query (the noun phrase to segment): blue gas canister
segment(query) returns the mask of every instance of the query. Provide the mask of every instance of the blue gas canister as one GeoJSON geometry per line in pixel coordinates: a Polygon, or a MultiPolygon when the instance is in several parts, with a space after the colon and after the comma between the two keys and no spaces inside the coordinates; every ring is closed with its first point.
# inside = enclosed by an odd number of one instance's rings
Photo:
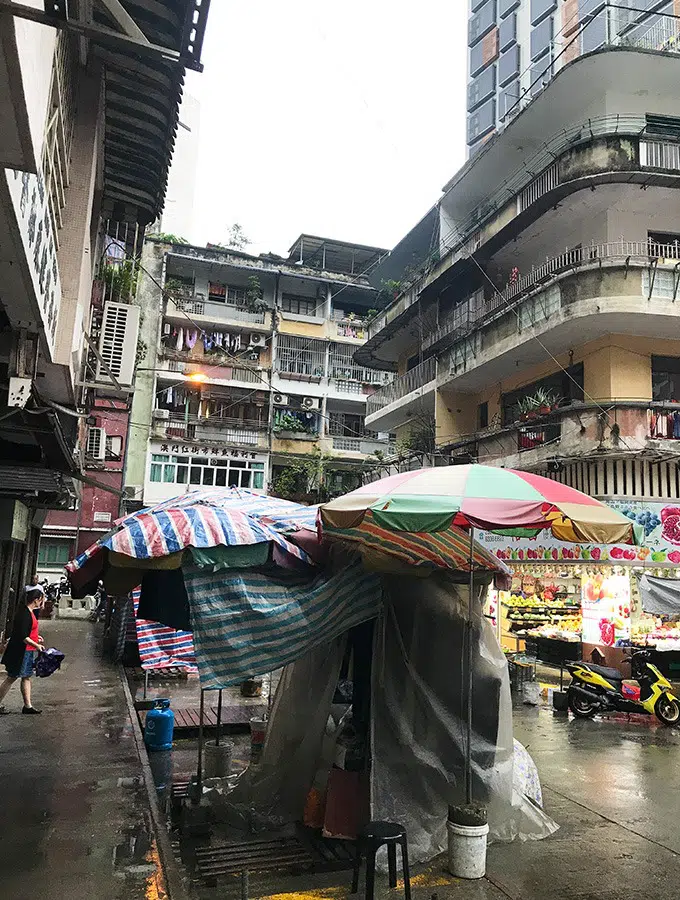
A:
{"type": "Polygon", "coordinates": [[[168,750],[172,748],[174,725],[174,714],[170,707],[170,699],[162,699],[157,701],[155,707],[148,711],[145,723],[144,734],[144,740],[147,747],[150,751],[168,750]]]}

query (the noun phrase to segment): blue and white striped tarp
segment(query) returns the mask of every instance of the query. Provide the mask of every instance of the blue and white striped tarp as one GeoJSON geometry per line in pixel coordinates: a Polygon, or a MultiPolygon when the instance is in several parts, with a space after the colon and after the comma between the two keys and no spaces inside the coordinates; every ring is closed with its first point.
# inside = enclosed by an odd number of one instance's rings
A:
{"type": "Polygon", "coordinates": [[[300,658],[313,647],[329,641],[355,626],[376,616],[380,611],[382,594],[380,579],[360,564],[349,566],[334,575],[321,574],[312,579],[279,571],[266,575],[253,571],[244,572],[242,578],[235,569],[225,577],[225,572],[209,573],[194,567],[185,569],[185,583],[190,605],[195,648],[202,688],[218,689],[239,683],[247,678],[275,670],[300,658]]]}
{"type": "Polygon", "coordinates": [[[196,660],[193,643],[193,635],[189,632],[172,629],[158,623],[138,618],[138,609],[141,592],[141,588],[137,588],[131,592],[134,605],[135,627],[141,664],[143,669],[158,669],[172,667],[178,667],[183,668],[192,673],[196,673],[196,660]]]}

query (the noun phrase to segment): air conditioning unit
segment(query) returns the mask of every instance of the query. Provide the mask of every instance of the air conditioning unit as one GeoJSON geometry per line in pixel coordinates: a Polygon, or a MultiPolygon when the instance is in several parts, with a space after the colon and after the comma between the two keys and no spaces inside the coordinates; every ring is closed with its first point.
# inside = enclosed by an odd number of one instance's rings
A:
{"type": "Polygon", "coordinates": [[[249,340],[249,348],[258,347],[264,348],[266,345],[266,335],[259,333],[251,333],[249,340]]]}
{"type": "Polygon", "coordinates": [[[301,403],[302,408],[309,410],[318,410],[320,407],[320,399],[313,397],[303,397],[301,403]]]}
{"type": "Polygon", "coordinates": [[[97,460],[104,460],[106,451],[106,434],[103,428],[96,427],[89,427],[87,432],[86,455],[97,460]]]}
{"type": "Polygon", "coordinates": [[[167,409],[162,409],[158,408],[160,409],[155,409],[153,414],[156,419],[168,420],[170,417],[170,411],[167,409]]]}
{"type": "Polygon", "coordinates": [[[100,336],[99,353],[107,368],[99,362],[97,370],[97,381],[113,385],[109,374],[109,370],[122,386],[130,386],[133,382],[139,328],[140,310],[137,306],[109,301],[105,304],[100,336]]]}
{"type": "Polygon", "coordinates": [[[281,406],[289,406],[289,400],[288,396],[280,393],[275,393],[273,399],[274,405],[281,406]]]}

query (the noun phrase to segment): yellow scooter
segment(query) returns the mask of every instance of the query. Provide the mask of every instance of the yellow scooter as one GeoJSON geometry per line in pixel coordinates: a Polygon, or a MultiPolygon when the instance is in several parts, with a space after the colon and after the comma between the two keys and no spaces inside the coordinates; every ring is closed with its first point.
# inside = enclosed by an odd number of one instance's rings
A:
{"type": "Polygon", "coordinates": [[[640,684],[639,691],[624,684],[622,675],[616,669],[585,662],[577,662],[566,664],[573,679],[568,689],[569,708],[578,717],[589,718],[600,712],[617,711],[631,713],[655,714],[664,725],[673,726],[680,724],[680,701],[672,694],[672,685],[650,661],[649,651],[637,650],[625,660],[631,663],[631,675],[640,684]]]}

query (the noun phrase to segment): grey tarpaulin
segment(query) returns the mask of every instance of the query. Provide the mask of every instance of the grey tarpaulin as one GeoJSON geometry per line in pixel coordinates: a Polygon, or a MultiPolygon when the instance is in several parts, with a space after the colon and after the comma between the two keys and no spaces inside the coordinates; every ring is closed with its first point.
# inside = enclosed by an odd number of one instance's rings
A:
{"type": "MultiPolygon", "coordinates": [[[[413,861],[427,861],[445,849],[447,806],[462,799],[465,730],[464,703],[461,688],[462,638],[467,610],[467,587],[444,572],[426,579],[404,576],[383,578],[386,607],[376,626],[373,656],[371,817],[400,822],[407,828],[413,861]]],[[[245,772],[228,800],[229,814],[254,828],[300,820],[309,787],[323,788],[334,756],[326,750],[327,726],[342,657],[341,639],[314,650],[285,669],[275,699],[261,764],[245,772]]],[[[474,624],[475,660],[473,760],[475,799],[489,803],[491,836],[499,840],[543,838],[558,828],[536,804],[513,789],[513,749],[511,705],[507,665],[492,631],[480,613],[474,624]]]]}
{"type": "Polygon", "coordinates": [[[673,617],[680,617],[680,580],[676,581],[644,575],[638,577],[643,610],[652,615],[663,615],[673,617]]]}
{"type": "MultiPolygon", "coordinates": [[[[373,678],[371,807],[373,818],[399,822],[408,829],[410,853],[416,861],[427,861],[447,847],[446,822],[448,805],[465,803],[464,768],[466,705],[462,687],[463,637],[468,605],[468,588],[445,571],[424,579],[383,579],[387,609],[378,634],[373,678]]],[[[511,701],[507,663],[490,626],[481,614],[481,602],[477,602],[473,633],[473,799],[489,806],[490,837],[497,840],[540,839],[558,830],[554,822],[528,798],[513,792],[513,746],[511,701]]]]}

